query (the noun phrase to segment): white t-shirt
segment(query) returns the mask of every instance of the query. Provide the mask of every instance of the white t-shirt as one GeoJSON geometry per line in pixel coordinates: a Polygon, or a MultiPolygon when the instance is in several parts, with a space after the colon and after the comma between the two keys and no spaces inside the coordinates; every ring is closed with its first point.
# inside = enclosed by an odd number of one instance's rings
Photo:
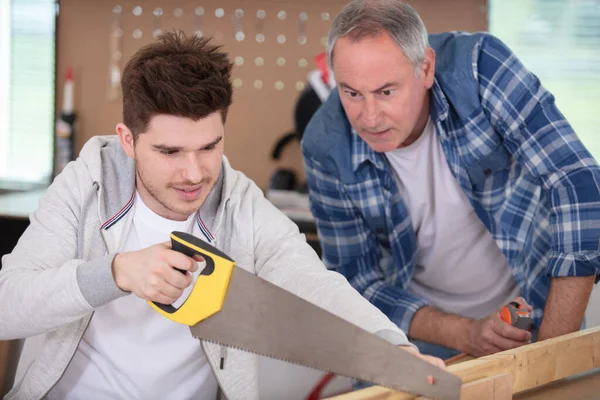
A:
{"type": "MultiPolygon", "coordinates": [[[[193,338],[187,326],[173,322],[152,309],[148,302],[131,294],[113,301],[97,309],[71,363],[62,378],[48,396],[50,400],[101,399],[130,399],[216,400],[218,385],[197,339],[193,338]]],[[[203,238],[195,222],[196,214],[191,215],[186,221],[172,221],[161,217],[150,210],[136,193],[133,223],[120,252],[135,251],[159,243],[169,241],[169,234],[175,230],[191,233],[198,237],[203,238]]],[[[181,297],[186,299],[193,286],[192,284],[181,297]]],[[[203,266],[199,266],[196,276],[203,266]]]]}
{"type": "Polygon", "coordinates": [[[445,311],[476,319],[485,317],[520,294],[507,260],[477,215],[449,168],[441,144],[436,135],[434,124],[429,120],[423,134],[413,144],[384,154],[394,170],[394,178],[409,211],[417,238],[417,266],[409,290],[413,293],[430,300],[433,305],[445,311]]]}

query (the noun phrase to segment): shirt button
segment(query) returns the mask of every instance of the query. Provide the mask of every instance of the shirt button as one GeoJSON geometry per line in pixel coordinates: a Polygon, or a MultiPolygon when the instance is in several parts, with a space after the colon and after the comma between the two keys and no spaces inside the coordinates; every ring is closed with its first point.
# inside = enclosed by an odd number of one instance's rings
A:
{"type": "Polygon", "coordinates": [[[390,190],[390,186],[389,184],[385,184],[384,187],[385,190],[388,191],[390,190]]]}
{"type": "Polygon", "coordinates": [[[488,168],[483,171],[486,176],[489,176],[492,172],[493,171],[489,168],[488,168]]]}
{"type": "Polygon", "coordinates": [[[384,228],[376,228],[376,233],[378,234],[382,234],[384,230],[382,229],[384,228]]]}

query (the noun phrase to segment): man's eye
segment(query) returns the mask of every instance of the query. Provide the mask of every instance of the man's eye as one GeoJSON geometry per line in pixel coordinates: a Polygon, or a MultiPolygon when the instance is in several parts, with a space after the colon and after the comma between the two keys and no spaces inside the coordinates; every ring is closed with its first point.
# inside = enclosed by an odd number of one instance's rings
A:
{"type": "Polygon", "coordinates": [[[354,98],[358,96],[358,93],[356,92],[348,91],[350,92],[346,92],[348,93],[350,97],[354,98]]]}
{"type": "Polygon", "coordinates": [[[385,89],[387,90],[383,90],[381,93],[385,96],[386,96],[386,97],[391,95],[392,94],[392,90],[390,89],[385,89]]]}
{"type": "Polygon", "coordinates": [[[177,152],[174,150],[160,150],[160,153],[164,155],[168,155],[167,156],[175,154],[177,152]]]}

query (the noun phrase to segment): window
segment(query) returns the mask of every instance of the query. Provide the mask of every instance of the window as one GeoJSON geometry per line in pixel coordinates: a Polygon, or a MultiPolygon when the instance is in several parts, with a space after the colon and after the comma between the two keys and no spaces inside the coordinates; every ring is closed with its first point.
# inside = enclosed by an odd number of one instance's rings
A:
{"type": "Polygon", "coordinates": [[[54,122],[55,82],[55,30],[57,6],[56,0],[0,0],[0,186],[7,186],[26,183],[48,183],[52,175],[54,122]]]}
{"type": "Polygon", "coordinates": [[[600,0],[489,0],[489,31],[502,40],[511,48],[528,69],[538,76],[543,84],[555,97],[557,105],[593,156],[600,162],[600,137],[597,133],[600,122],[600,46],[600,0]]]}

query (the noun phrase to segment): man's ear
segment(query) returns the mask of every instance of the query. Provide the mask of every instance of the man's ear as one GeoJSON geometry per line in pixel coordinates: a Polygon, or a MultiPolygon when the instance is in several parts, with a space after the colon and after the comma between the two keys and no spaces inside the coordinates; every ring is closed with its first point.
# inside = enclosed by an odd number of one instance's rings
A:
{"type": "Polygon", "coordinates": [[[433,85],[435,73],[435,64],[436,56],[434,51],[431,47],[427,47],[425,54],[424,60],[421,67],[421,76],[423,77],[424,83],[427,89],[430,89],[433,85]]]}
{"type": "Polygon", "coordinates": [[[134,158],[135,154],[134,137],[131,131],[126,125],[122,123],[118,123],[116,127],[116,131],[119,137],[121,145],[126,154],[131,158],[134,158]]]}

